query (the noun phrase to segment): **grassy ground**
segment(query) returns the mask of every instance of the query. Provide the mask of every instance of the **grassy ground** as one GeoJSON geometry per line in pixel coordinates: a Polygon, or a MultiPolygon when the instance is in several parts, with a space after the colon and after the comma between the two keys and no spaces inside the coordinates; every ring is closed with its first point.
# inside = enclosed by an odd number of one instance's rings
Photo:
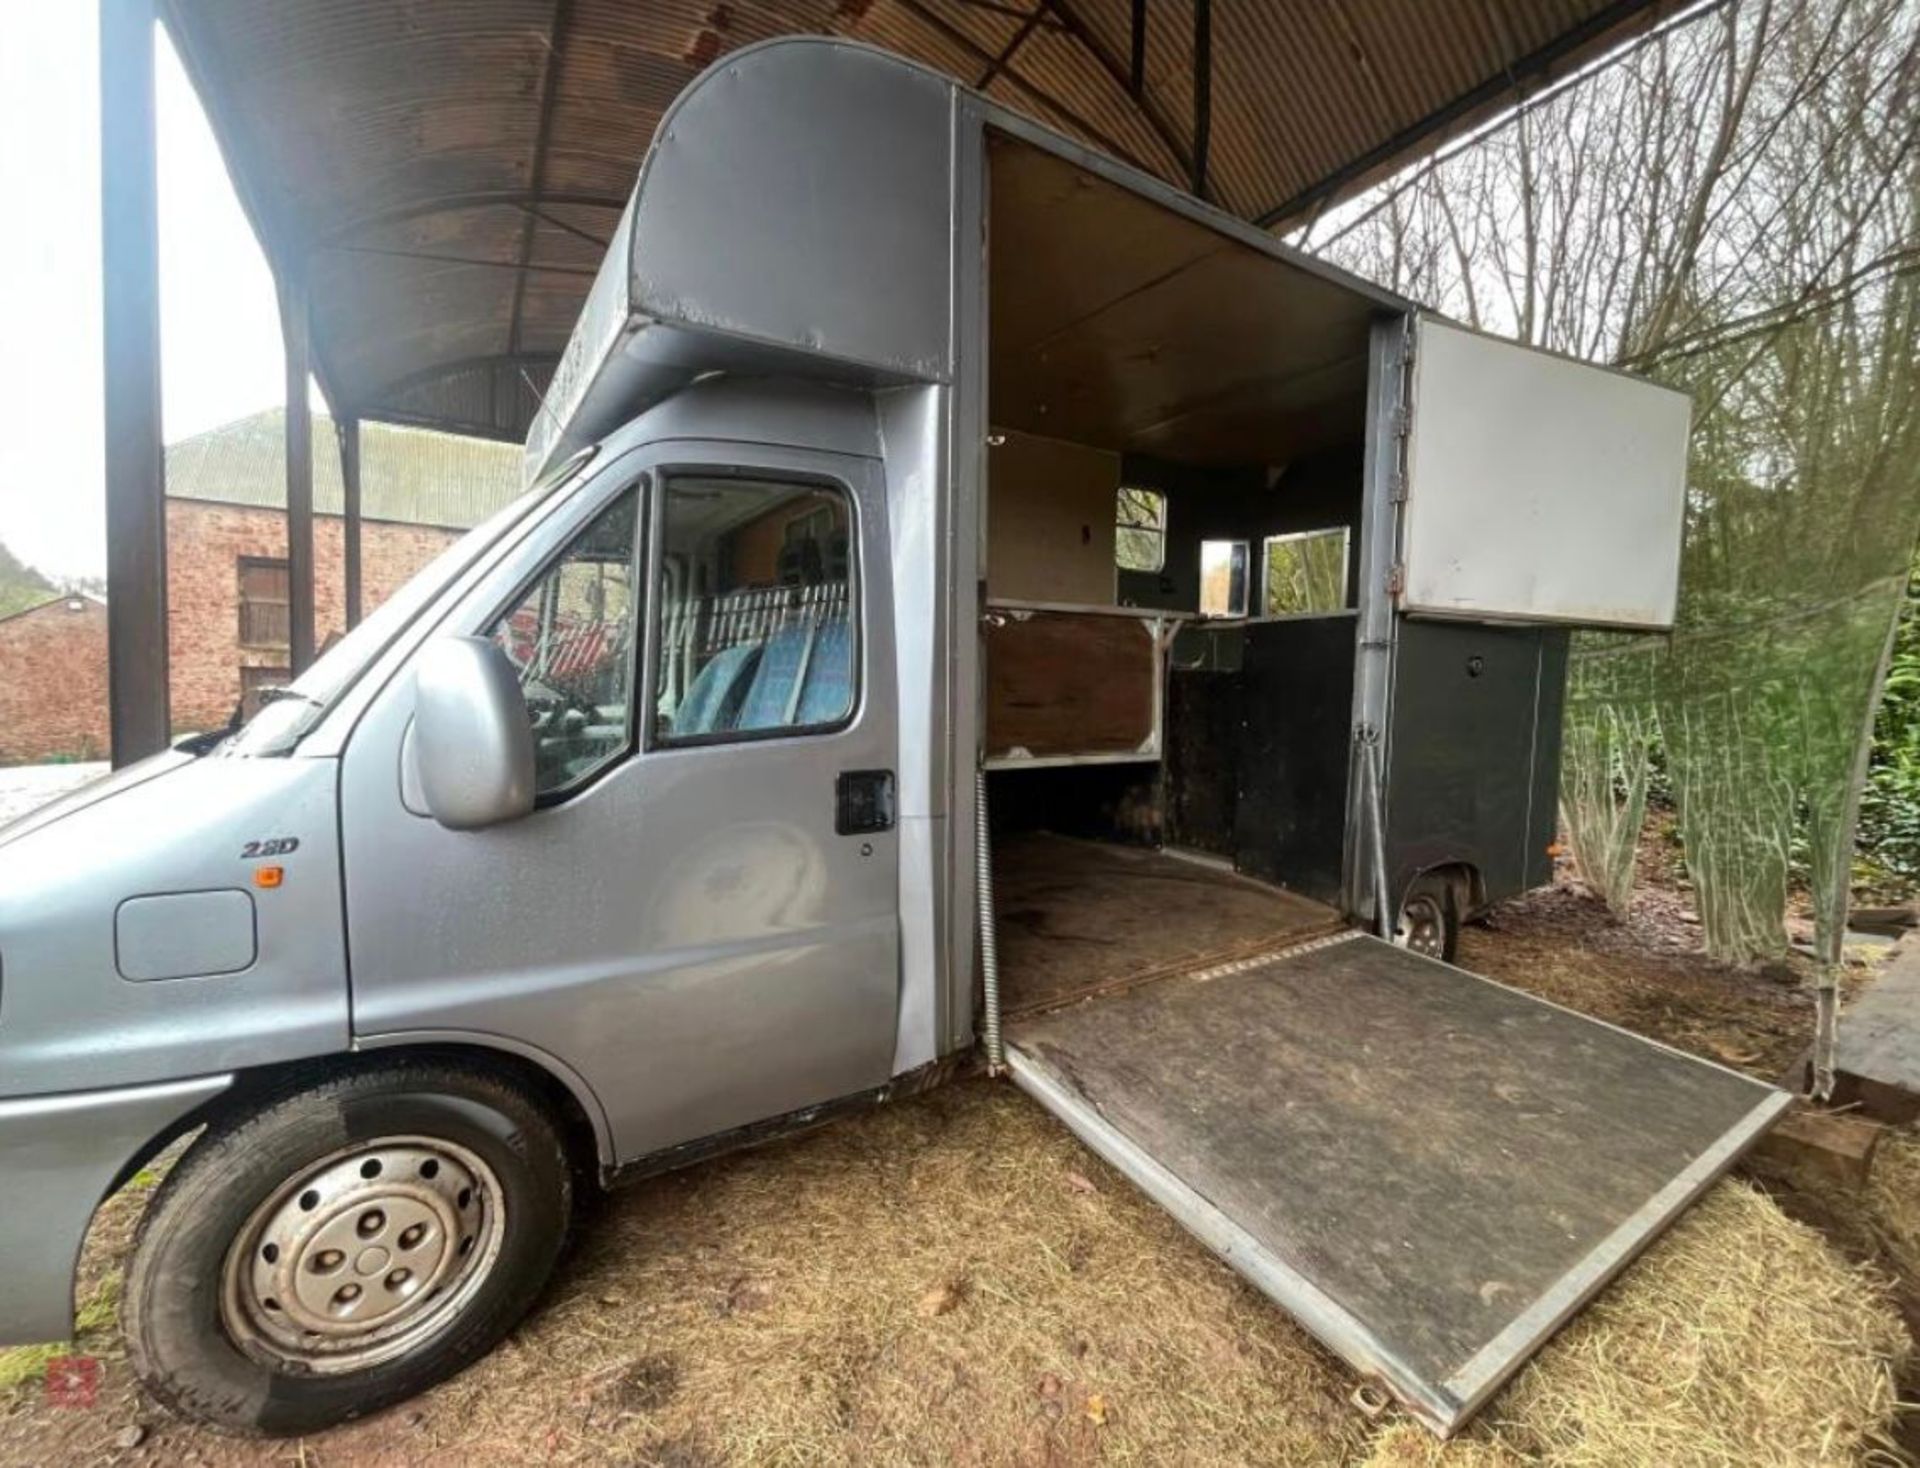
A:
{"type": "MultiPolygon", "coordinates": [[[[1898,1138],[1871,1194],[1851,1202],[1845,1252],[1744,1181],[1724,1183],[1545,1351],[1463,1439],[1439,1450],[1419,1431],[1356,1410],[1350,1374],[1009,1086],[975,1080],[765,1149],[643,1184],[595,1209],[545,1303],[490,1359],[414,1403],[311,1441],[261,1444],[220,1438],[173,1423],[138,1398],[106,1322],[139,1196],[124,1196],[106,1211],[89,1247],[82,1297],[99,1303],[78,1349],[102,1358],[99,1394],[90,1408],[49,1402],[39,1362],[0,1356],[19,1384],[0,1387],[0,1463],[484,1462],[1085,1464],[1094,1462],[1427,1465],[1890,1462],[1895,1382],[1909,1351],[1893,1274],[1920,1280],[1920,1139],[1898,1138]]],[[[1557,889],[1517,903],[1467,939],[1467,964],[1759,1073],[1776,1073],[1804,1041],[1807,1002],[1790,984],[1705,966],[1656,921],[1619,924],[1577,889],[1557,889]]]]}

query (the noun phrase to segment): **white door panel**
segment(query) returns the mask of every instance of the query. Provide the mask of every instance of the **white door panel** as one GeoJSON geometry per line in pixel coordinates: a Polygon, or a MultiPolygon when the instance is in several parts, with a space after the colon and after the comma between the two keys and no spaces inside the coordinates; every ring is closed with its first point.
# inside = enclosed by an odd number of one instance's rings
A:
{"type": "Polygon", "coordinates": [[[1691,403],[1684,394],[1632,377],[1422,318],[1417,329],[1403,534],[1403,610],[1433,614],[1645,628],[1671,627],[1676,603],[1691,403]]]}

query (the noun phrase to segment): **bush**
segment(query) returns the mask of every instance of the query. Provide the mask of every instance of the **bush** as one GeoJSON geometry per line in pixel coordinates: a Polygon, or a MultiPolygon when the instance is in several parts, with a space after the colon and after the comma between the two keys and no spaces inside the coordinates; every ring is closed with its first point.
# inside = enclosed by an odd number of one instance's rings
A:
{"type": "Polygon", "coordinates": [[[1876,885],[1898,885],[1910,889],[1920,877],[1920,622],[1915,619],[1920,602],[1920,576],[1910,580],[1875,727],[1875,740],[1868,780],[1862,796],[1857,848],[1866,877],[1876,885]]]}

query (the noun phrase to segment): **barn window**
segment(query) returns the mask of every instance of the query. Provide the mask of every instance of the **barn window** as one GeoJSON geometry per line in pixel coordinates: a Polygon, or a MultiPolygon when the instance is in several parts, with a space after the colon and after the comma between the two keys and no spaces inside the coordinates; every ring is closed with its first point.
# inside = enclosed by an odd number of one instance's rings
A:
{"type": "Polygon", "coordinates": [[[285,559],[241,557],[238,562],[239,610],[238,639],[241,647],[280,648],[289,644],[289,565],[285,559]]]}

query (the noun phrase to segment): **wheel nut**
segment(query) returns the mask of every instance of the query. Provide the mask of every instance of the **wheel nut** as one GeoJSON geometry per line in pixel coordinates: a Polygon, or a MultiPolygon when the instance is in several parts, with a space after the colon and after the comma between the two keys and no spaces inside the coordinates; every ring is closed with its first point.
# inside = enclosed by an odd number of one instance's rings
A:
{"type": "Polygon", "coordinates": [[[343,1305],[347,1305],[358,1299],[362,1292],[361,1287],[356,1283],[350,1283],[341,1287],[335,1294],[335,1303],[343,1305]]]}
{"type": "Polygon", "coordinates": [[[385,1226],[386,1217],[383,1211],[377,1208],[368,1210],[359,1217],[356,1226],[358,1233],[363,1237],[371,1237],[379,1233],[385,1226]]]}
{"type": "Polygon", "coordinates": [[[323,1249],[314,1256],[311,1267],[316,1272],[329,1272],[340,1267],[344,1260],[343,1252],[336,1249],[323,1249]]]}
{"type": "Polygon", "coordinates": [[[391,1291],[397,1291],[407,1284],[412,1278],[412,1270],[405,1268],[399,1268],[387,1275],[385,1281],[386,1288],[391,1291]]]}
{"type": "Polygon", "coordinates": [[[402,1249],[411,1249],[419,1245],[425,1235],[426,1229],[424,1224],[417,1223],[410,1226],[400,1234],[397,1242],[402,1249]]]}

